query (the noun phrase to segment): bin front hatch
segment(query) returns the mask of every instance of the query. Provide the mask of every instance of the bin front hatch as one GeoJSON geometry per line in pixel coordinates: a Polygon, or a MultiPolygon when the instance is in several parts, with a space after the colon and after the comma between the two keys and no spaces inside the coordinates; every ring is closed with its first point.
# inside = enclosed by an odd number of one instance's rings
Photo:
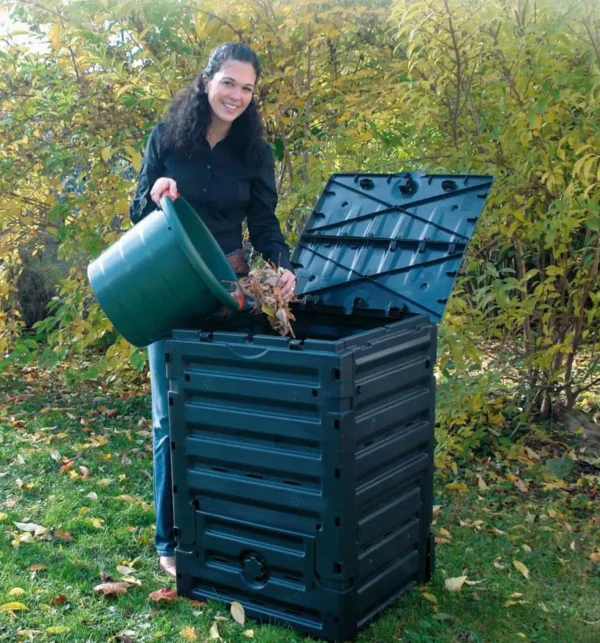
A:
{"type": "Polygon", "coordinates": [[[403,312],[427,315],[433,323],[441,320],[468,243],[472,236],[493,182],[491,176],[455,175],[432,175],[415,172],[406,172],[392,175],[368,174],[336,174],[331,176],[305,226],[292,258],[297,277],[297,294],[320,305],[342,307],[348,314],[362,310],[381,311],[388,316],[403,312]]]}

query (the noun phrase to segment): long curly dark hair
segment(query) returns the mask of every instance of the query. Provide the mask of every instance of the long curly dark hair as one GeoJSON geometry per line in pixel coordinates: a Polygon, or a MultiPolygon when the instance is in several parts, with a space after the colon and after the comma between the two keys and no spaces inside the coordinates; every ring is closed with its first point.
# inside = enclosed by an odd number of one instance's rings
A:
{"type": "MultiPolygon", "coordinates": [[[[257,82],[260,75],[260,65],[256,54],[247,46],[240,43],[227,42],[218,46],[211,52],[205,69],[199,74],[191,85],[179,91],[173,98],[169,107],[162,120],[164,124],[161,133],[161,143],[167,148],[190,157],[199,151],[211,120],[211,111],[202,76],[212,79],[226,61],[233,60],[251,64],[255,70],[257,82]]],[[[263,137],[263,128],[254,97],[242,114],[233,121],[227,139],[231,142],[238,157],[247,161],[263,137]]]]}

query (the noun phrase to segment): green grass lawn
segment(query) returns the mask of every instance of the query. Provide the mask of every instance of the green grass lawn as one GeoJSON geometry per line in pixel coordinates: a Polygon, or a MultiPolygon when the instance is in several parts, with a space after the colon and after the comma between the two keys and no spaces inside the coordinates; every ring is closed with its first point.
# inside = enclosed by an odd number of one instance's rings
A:
{"type": "MultiPolygon", "coordinates": [[[[0,410],[0,641],[164,641],[209,640],[214,622],[223,641],[272,643],[310,641],[305,636],[286,629],[247,621],[243,627],[235,622],[225,605],[195,603],[183,598],[158,602],[149,599],[150,593],[175,584],[158,570],[153,544],[153,526],[149,400],[138,387],[116,394],[109,384],[90,383],[68,388],[61,377],[31,368],[14,380],[2,379],[0,410]],[[127,593],[107,597],[93,590],[107,575],[120,582],[124,572],[129,577],[127,593]],[[40,526],[36,535],[23,531],[14,523],[34,523],[40,526]],[[134,571],[116,569],[128,564],[134,571]]],[[[544,461],[545,445],[512,457],[472,463],[450,479],[437,477],[434,531],[438,538],[436,575],[431,583],[400,598],[357,639],[366,643],[404,641],[413,643],[475,641],[600,642],[600,504],[598,468],[578,462],[563,480],[550,478],[544,461]],[[467,577],[459,591],[451,592],[446,586],[446,579],[467,577]]]]}

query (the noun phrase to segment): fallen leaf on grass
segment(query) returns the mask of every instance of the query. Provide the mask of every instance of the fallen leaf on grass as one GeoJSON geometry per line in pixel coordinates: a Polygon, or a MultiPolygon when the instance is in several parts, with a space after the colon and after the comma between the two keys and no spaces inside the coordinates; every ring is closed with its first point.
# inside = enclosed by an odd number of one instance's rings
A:
{"type": "Polygon", "coordinates": [[[138,556],[132,560],[131,561],[123,560],[121,564],[125,566],[129,567],[135,570],[139,569],[142,565],[141,560],[138,556]]]}
{"type": "Polygon", "coordinates": [[[150,600],[158,602],[159,601],[167,601],[176,600],[177,596],[176,590],[169,588],[162,588],[151,593],[148,597],[150,600]]]}
{"type": "Polygon", "coordinates": [[[46,628],[45,632],[48,634],[61,634],[70,631],[70,628],[66,626],[62,625],[57,625],[55,626],[51,626],[47,628],[46,628]]]}
{"type": "Polygon", "coordinates": [[[18,535],[11,541],[11,545],[15,547],[19,547],[23,543],[30,543],[34,541],[34,538],[32,534],[28,532],[25,532],[18,535]]]}
{"type": "Polygon", "coordinates": [[[54,537],[58,538],[67,542],[71,542],[72,541],[72,537],[70,533],[70,532],[63,531],[58,529],[54,533],[54,537]]]}
{"type": "Polygon", "coordinates": [[[152,507],[148,503],[134,496],[126,494],[123,494],[116,497],[116,499],[121,501],[139,505],[140,506],[145,509],[149,509],[152,507]]]}
{"type": "Polygon", "coordinates": [[[515,560],[513,560],[513,564],[516,569],[527,579],[529,580],[530,576],[529,575],[529,570],[522,562],[515,560]]]}
{"type": "Polygon", "coordinates": [[[432,603],[437,604],[437,599],[435,595],[425,592],[423,592],[422,595],[426,600],[432,603]]]}
{"type": "Polygon", "coordinates": [[[54,606],[59,605],[67,601],[67,596],[63,594],[57,596],[50,601],[50,604],[54,606]]]}
{"type": "Polygon", "coordinates": [[[453,491],[456,491],[462,494],[467,492],[468,488],[466,484],[462,482],[453,482],[445,485],[446,489],[453,491]]]}
{"type": "Polygon", "coordinates": [[[34,564],[30,565],[29,570],[34,572],[39,571],[43,571],[48,569],[49,568],[45,565],[41,564],[34,564]]]}
{"type": "Polygon", "coordinates": [[[595,563],[600,563],[600,552],[594,552],[590,554],[590,560],[595,563]]]}
{"type": "Polygon", "coordinates": [[[67,472],[71,470],[74,464],[75,460],[73,459],[68,459],[58,470],[59,475],[60,473],[67,472]]]}
{"type": "Polygon", "coordinates": [[[515,486],[523,493],[527,493],[529,490],[527,486],[520,478],[516,478],[514,482],[515,486]]]}
{"type": "Polygon", "coordinates": [[[448,530],[444,528],[441,528],[439,531],[439,535],[446,538],[451,539],[452,537],[452,536],[448,530]]]}
{"type": "Polygon", "coordinates": [[[129,576],[123,576],[121,580],[126,583],[133,585],[141,586],[142,582],[138,579],[132,576],[127,575],[129,576]]]}
{"type": "Polygon", "coordinates": [[[532,548],[528,545],[527,544],[523,544],[522,546],[522,550],[527,553],[531,553],[532,552],[532,548]]]}
{"type": "Polygon", "coordinates": [[[8,519],[8,514],[1,512],[0,513],[0,521],[3,521],[8,519]]]}
{"type": "Polygon", "coordinates": [[[192,606],[197,607],[203,607],[207,604],[204,602],[203,602],[192,599],[192,600],[189,601],[192,606]]]}
{"type": "Polygon", "coordinates": [[[218,615],[214,617],[214,621],[221,622],[226,622],[228,621],[227,617],[218,615]]]}
{"type": "Polygon", "coordinates": [[[42,535],[46,533],[48,529],[40,525],[34,523],[14,522],[12,523],[23,532],[28,532],[32,533],[36,536],[42,535]]]}
{"type": "Polygon", "coordinates": [[[457,592],[461,590],[463,585],[467,579],[467,576],[459,576],[461,577],[449,578],[445,580],[445,586],[448,591],[453,592],[457,592]]]}
{"type": "Polygon", "coordinates": [[[123,574],[121,575],[127,576],[133,574],[136,570],[128,566],[124,565],[118,565],[116,568],[118,573],[123,574]]]}
{"type": "Polygon", "coordinates": [[[124,643],[134,643],[134,639],[132,637],[136,635],[136,632],[132,630],[124,630],[124,631],[117,633],[114,638],[115,642],[124,643]]]}
{"type": "Polygon", "coordinates": [[[118,595],[127,593],[129,586],[126,582],[106,582],[98,585],[93,588],[95,592],[96,591],[101,592],[105,595],[118,595]]]}
{"type": "Polygon", "coordinates": [[[9,592],[9,595],[12,597],[22,596],[22,595],[26,594],[25,590],[19,587],[14,587],[16,588],[12,588],[9,592]]]}
{"type": "Polygon", "coordinates": [[[98,496],[96,492],[91,492],[86,495],[86,499],[87,498],[94,500],[98,500],[98,496]]]}
{"type": "Polygon", "coordinates": [[[233,618],[239,625],[243,626],[245,623],[245,613],[244,608],[239,602],[235,601],[231,603],[231,614],[233,618]]]}
{"type": "Polygon", "coordinates": [[[118,409],[109,409],[105,406],[101,405],[103,406],[99,406],[97,410],[103,415],[110,418],[110,417],[114,417],[118,413],[118,409]]]}
{"type": "Polygon", "coordinates": [[[36,636],[43,633],[43,631],[41,630],[31,629],[28,629],[24,630],[20,630],[16,633],[20,637],[25,637],[30,639],[31,640],[36,636]]]}
{"type": "MultiPolygon", "coordinates": [[[[89,443],[94,447],[97,448],[105,445],[108,444],[108,440],[105,436],[101,435],[99,436],[93,436],[89,438],[88,439],[89,443]]],[[[105,454],[103,457],[104,459],[105,455],[109,455],[110,457],[110,454],[105,454]]]]}
{"type": "Polygon", "coordinates": [[[480,491],[486,491],[490,488],[488,486],[483,479],[481,475],[477,475],[478,483],[478,487],[480,491]]]}
{"type": "Polygon", "coordinates": [[[131,495],[126,494],[122,494],[118,496],[115,498],[117,499],[124,502],[126,502],[136,503],[141,502],[137,498],[131,495]]]}
{"type": "Polygon", "coordinates": [[[218,640],[222,640],[219,633],[218,626],[217,622],[215,620],[212,625],[209,633],[210,639],[218,640]]]}
{"type": "Polygon", "coordinates": [[[247,637],[248,638],[254,638],[254,631],[250,629],[249,629],[242,632],[243,636],[247,637]]]}
{"type": "Polygon", "coordinates": [[[104,519],[94,518],[90,518],[89,521],[95,528],[99,529],[103,528],[104,523],[104,519]]]}
{"type": "Polygon", "coordinates": [[[26,605],[20,602],[13,601],[13,602],[6,603],[0,606],[0,611],[12,611],[27,610],[28,608],[26,605]]]}
{"type": "Polygon", "coordinates": [[[184,639],[189,641],[193,641],[197,640],[196,636],[196,632],[194,627],[184,627],[180,632],[180,634],[184,639]]]}
{"type": "Polygon", "coordinates": [[[439,537],[435,537],[435,544],[438,545],[443,545],[448,544],[451,542],[450,539],[446,538],[439,537]]]}

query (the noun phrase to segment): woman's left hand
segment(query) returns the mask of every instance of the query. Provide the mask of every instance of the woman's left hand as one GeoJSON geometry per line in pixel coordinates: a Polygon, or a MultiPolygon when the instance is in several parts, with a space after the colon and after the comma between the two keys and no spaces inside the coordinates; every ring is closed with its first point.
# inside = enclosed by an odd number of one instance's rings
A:
{"type": "Polygon", "coordinates": [[[294,296],[294,291],[296,283],[296,278],[293,272],[287,269],[284,269],[280,277],[279,284],[281,294],[283,298],[286,303],[294,296]]]}

